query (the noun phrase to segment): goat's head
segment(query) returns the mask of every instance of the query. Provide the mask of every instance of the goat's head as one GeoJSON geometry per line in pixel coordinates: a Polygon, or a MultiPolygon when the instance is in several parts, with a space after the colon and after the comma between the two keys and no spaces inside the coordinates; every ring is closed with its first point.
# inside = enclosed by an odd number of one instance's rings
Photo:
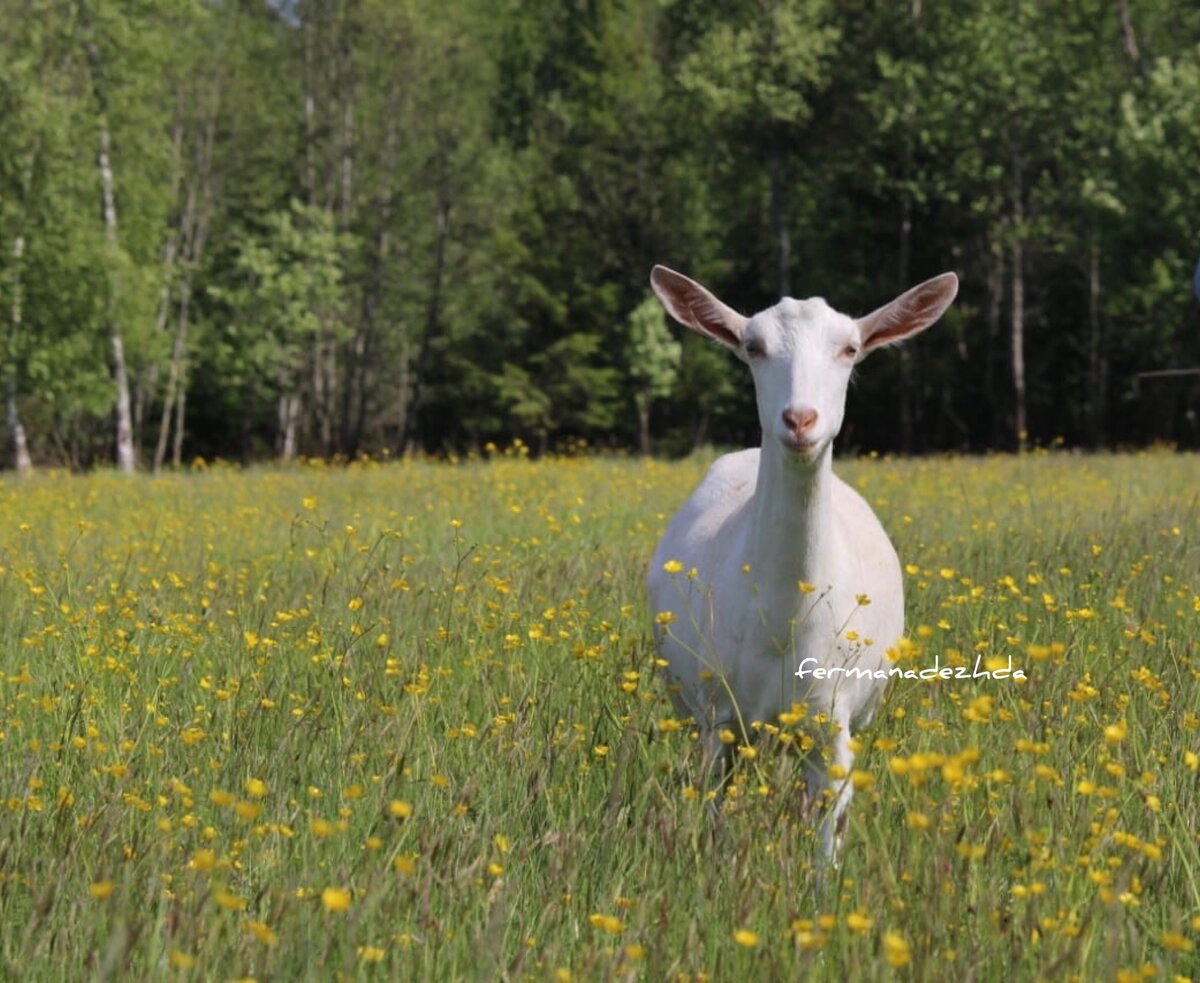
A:
{"type": "Polygon", "coordinates": [[[918,285],[872,313],[856,320],[833,309],[821,298],[798,300],[787,298],[750,318],[739,315],[694,280],[659,265],[651,273],[651,285],[672,318],[730,349],[752,369],[764,444],[776,443],[797,461],[817,461],[842,426],[847,388],[853,367],[874,349],[902,341],[932,325],[955,298],[959,282],[954,273],[946,273],[918,285]]]}

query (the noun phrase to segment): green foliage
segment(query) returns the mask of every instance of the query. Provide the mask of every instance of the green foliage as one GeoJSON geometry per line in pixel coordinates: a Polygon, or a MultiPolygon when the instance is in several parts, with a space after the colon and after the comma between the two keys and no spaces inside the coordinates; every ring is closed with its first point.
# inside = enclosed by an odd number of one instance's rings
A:
{"type": "Polygon", "coordinates": [[[799,125],[810,121],[812,114],[811,95],[827,79],[828,61],[838,40],[839,30],[830,21],[826,0],[772,0],[735,3],[731,19],[717,23],[680,65],[679,76],[683,88],[696,92],[715,116],[713,124],[752,134],[779,124],[799,125]]]}
{"type": "Polygon", "coordinates": [[[665,313],[656,297],[650,294],[631,313],[627,322],[626,351],[628,362],[628,374],[635,386],[635,397],[647,402],[669,396],[673,390],[678,372],[682,349],[669,330],[665,313]]]}
{"type": "Polygon", "coordinates": [[[243,285],[233,289],[213,288],[214,295],[229,306],[230,317],[225,344],[240,353],[233,361],[233,385],[247,380],[262,383],[278,378],[290,379],[301,367],[309,344],[316,337],[327,332],[334,340],[345,339],[342,254],[350,245],[349,237],[336,233],[332,218],[325,210],[293,201],[288,211],[268,215],[264,234],[242,241],[234,266],[243,285]],[[253,375],[251,379],[237,373],[239,368],[253,375]]]}
{"type": "Polygon", "coordinates": [[[1180,52],[1176,58],[1163,57],[1157,60],[1143,89],[1139,92],[1125,92],[1121,102],[1123,126],[1120,132],[1122,148],[1131,163],[1139,168],[1139,177],[1156,191],[1158,213],[1184,236],[1196,237],[1200,230],[1200,185],[1195,179],[1193,164],[1200,149],[1200,119],[1193,110],[1200,95],[1200,46],[1180,52]]]}
{"type": "Polygon", "coordinates": [[[659,261],[699,278],[740,311],[762,309],[781,294],[820,295],[857,314],[940,270],[956,268],[964,286],[953,318],[900,353],[871,359],[847,410],[847,447],[920,449],[1004,444],[1016,409],[1010,324],[1022,291],[1029,430],[1035,442],[1199,441],[1193,393],[1183,382],[1134,387],[1136,373],[1200,362],[1200,332],[1188,285],[1200,235],[1197,181],[1200,13],[1162,0],[988,4],[797,0],[550,3],[412,0],[210,4],[199,0],[35,0],[0,11],[0,351],[36,460],[87,466],[105,455],[113,400],[107,333],[120,326],[132,377],[136,436],[148,458],[164,408],[190,455],[258,457],[276,441],[278,397],[295,399],[297,452],[353,456],[361,451],[459,450],[521,437],[541,448],[578,438],[614,445],[684,449],[699,441],[753,442],[757,423],[742,369],[687,338],[672,382],[669,349],[635,339],[648,269],[659,261]],[[119,230],[110,246],[100,211],[99,137],[108,127],[119,230]]]}
{"type": "Polygon", "coordinates": [[[529,370],[510,363],[505,364],[495,382],[497,403],[535,437],[537,448],[545,450],[551,437],[558,431],[572,436],[602,433],[612,429],[617,419],[618,380],[616,370],[597,363],[596,355],[603,345],[598,336],[576,333],[560,339],[529,359],[529,370]]]}

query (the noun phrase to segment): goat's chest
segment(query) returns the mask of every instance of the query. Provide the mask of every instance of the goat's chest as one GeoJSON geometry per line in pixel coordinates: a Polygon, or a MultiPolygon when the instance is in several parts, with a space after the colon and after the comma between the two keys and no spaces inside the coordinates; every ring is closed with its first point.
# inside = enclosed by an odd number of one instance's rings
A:
{"type": "Polygon", "coordinates": [[[750,719],[771,720],[798,702],[831,712],[837,703],[844,713],[854,717],[881,686],[871,674],[886,663],[886,643],[872,637],[873,623],[868,606],[859,603],[857,597],[832,590],[793,588],[792,592],[749,590],[720,647],[728,688],[750,719]]]}

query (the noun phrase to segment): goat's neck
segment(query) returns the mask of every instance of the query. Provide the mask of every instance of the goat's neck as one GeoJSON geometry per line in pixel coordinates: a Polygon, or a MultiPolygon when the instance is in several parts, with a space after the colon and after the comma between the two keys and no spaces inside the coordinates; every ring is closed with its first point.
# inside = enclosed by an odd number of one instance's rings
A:
{"type": "Polygon", "coordinates": [[[810,583],[820,591],[829,586],[834,559],[832,502],[833,478],[830,447],[826,447],[817,461],[810,463],[787,459],[782,449],[764,446],[761,453],[753,509],[753,526],[750,542],[750,563],[757,583],[795,594],[798,582],[810,583]]]}

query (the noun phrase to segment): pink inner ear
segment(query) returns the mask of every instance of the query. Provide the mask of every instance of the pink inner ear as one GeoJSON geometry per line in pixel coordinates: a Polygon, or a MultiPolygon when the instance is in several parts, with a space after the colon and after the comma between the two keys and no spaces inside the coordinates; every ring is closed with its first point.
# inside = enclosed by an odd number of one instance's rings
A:
{"type": "Polygon", "coordinates": [[[873,347],[902,339],[916,328],[914,313],[897,301],[878,313],[872,318],[870,334],[866,341],[867,347],[873,347]]]}
{"type": "Polygon", "coordinates": [[[738,347],[740,340],[728,327],[720,311],[716,309],[708,296],[692,291],[686,302],[687,309],[693,319],[693,323],[706,333],[730,347],[738,347]]]}
{"type": "Polygon", "coordinates": [[[727,308],[701,286],[683,275],[662,266],[656,266],[651,273],[651,284],[671,316],[683,324],[731,348],[736,348],[740,342],[737,332],[739,324],[745,320],[727,308]]]}
{"type": "Polygon", "coordinates": [[[913,288],[889,304],[865,318],[863,323],[866,330],[865,345],[868,349],[902,340],[909,335],[925,329],[936,321],[953,299],[957,291],[957,280],[947,283],[949,275],[943,275],[913,288]]]}

